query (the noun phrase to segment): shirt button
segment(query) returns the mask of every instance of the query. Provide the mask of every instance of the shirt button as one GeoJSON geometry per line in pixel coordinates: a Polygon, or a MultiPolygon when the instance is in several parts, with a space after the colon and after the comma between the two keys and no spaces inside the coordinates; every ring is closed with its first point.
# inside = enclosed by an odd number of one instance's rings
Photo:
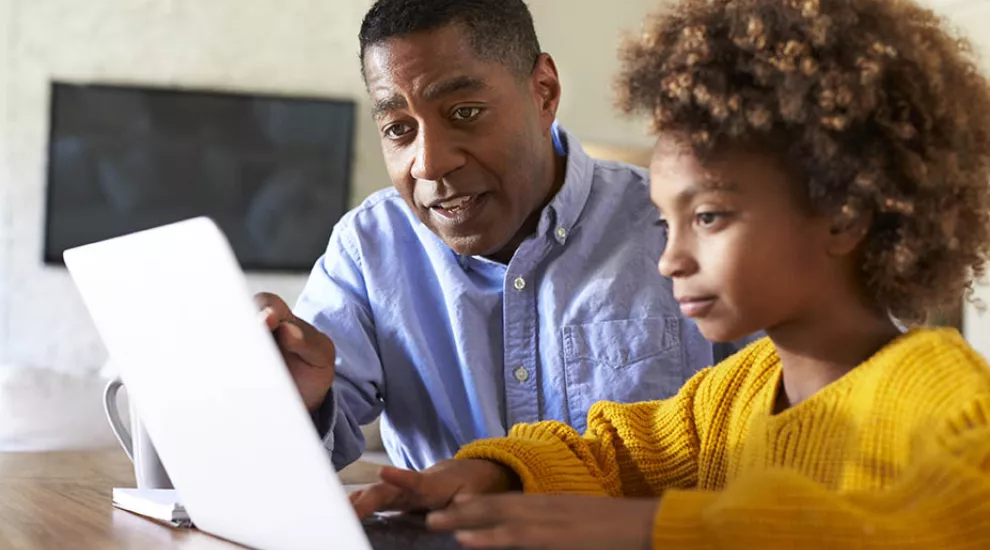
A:
{"type": "Polygon", "coordinates": [[[525,288],[526,284],[526,281],[520,276],[521,277],[517,277],[514,281],[514,288],[519,291],[521,291],[525,288]]]}
{"type": "Polygon", "coordinates": [[[561,226],[557,228],[555,233],[557,238],[562,241],[566,239],[567,235],[567,229],[561,226]]]}
{"type": "Polygon", "coordinates": [[[524,382],[529,379],[529,374],[526,368],[520,367],[514,371],[514,375],[518,382],[524,382]]]}

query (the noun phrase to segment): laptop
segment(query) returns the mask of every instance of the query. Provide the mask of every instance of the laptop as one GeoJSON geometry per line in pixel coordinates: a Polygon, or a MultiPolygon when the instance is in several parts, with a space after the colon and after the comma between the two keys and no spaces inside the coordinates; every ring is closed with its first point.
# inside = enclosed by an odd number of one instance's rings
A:
{"type": "Polygon", "coordinates": [[[331,549],[380,550],[424,548],[442,550],[460,548],[451,535],[428,532],[421,517],[401,515],[359,521],[273,339],[260,320],[250,290],[227,239],[211,219],[199,217],[64,251],[64,260],[103,341],[118,368],[130,398],[150,436],[192,522],[203,532],[252,548],[287,550],[331,549]]]}

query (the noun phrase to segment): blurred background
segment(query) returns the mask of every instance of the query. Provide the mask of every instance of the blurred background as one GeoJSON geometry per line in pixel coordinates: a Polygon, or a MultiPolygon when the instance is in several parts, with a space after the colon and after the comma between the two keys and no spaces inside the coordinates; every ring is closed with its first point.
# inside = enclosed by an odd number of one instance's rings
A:
{"type": "MultiPolygon", "coordinates": [[[[100,410],[99,391],[110,372],[104,350],[60,260],[61,249],[114,232],[132,230],[177,216],[214,211],[229,234],[254,290],[273,291],[294,302],[337,217],[388,183],[359,68],[356,36],[369,0],[0,0],[0,451],[88,446],[112,442],[100,410]],[[195,152],[196,163],[178,162],[195,152]]],[[[622,31],[638,31],[641,20],[663,0],[529,0],[542,46],[555,57],[564,84],[559,120],[596,155],[641,161],[651,142],[641,121],[621,119],[612,107],[611,82],[617,68],[616,50],[622,31]]],[[[960,26],[982,47],[990,45],[990,2],[983,0],[931,0],[932,5],[960,26]]],[[[944,323],[958,325],[981,352],[990,356],[990,314],[980,315],[975,306],[960,304],[959,310],[944,313],[944,323]]],[[[990,304],[990,286],[978,292],[990,304]]]]}

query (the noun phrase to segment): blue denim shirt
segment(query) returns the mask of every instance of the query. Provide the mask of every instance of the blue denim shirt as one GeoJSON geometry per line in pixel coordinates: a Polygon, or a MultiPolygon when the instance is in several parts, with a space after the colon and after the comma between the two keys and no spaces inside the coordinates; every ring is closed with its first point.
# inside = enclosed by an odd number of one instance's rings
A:
{"type": "Polygon", "coordinates": [[[631,402],[665,398],[674,394],[689,376],[736,348],[713,349],[691,321],[681,316],[669,282],[657,272],[657,263],[665,241],[649,196],[647,171],[635,167],[588,158],[577,141],[555,126],[555,147],[568,158],[565,184],[541,215],[536,233],[522,243],[508,265],[455,253],[419,221],[394,189],[380,191],[343,217],[332,234],[326,253],[319,259],[293,312],[334,339],[337,351],[337,373],[332,393],[315,419],[322,430],[335,467],[340,468],[357,459],[365,447],[359,428],[383,413],[382,438],[393,463],[420,470],[453,455],[461,445],[479,438],[503,436],[514,423],[556,419],[584,429],[589,406],[600,400],[631,402]]]}

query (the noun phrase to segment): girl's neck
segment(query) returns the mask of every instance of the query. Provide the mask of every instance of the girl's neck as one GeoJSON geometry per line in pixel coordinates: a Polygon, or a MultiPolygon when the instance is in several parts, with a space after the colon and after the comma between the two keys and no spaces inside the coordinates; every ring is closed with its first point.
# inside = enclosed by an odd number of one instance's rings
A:
{"type": "Polygon", "coordinates": [[[864,362],[899,335],[899,330],[885,313],[862,308],[857,311],[840,311],[834,308],[803,318],[765,331],[774,343],[783,368],[782,387],[778,395],[776,409],[782,410],[802,402],[864,362]]]}

